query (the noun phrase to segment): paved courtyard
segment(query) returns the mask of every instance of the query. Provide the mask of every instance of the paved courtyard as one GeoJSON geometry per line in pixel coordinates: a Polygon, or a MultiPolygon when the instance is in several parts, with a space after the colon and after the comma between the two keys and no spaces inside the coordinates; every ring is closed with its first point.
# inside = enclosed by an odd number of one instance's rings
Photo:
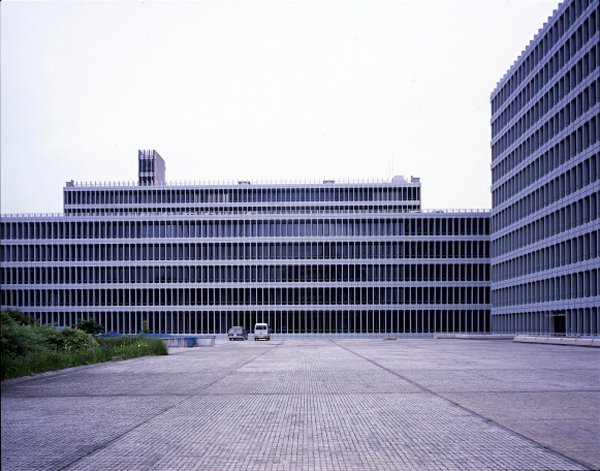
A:
{"type": "Polygon", "coordinates": [[[432,470],[535,470],[600,469],[600,349],[514,343],[507,341],[439,340],[287,340],[266,342],[218,342],[215,347],[171,349],[169,356],[149,357],[89,366],[2,382],[1,470],[432,470]]]}

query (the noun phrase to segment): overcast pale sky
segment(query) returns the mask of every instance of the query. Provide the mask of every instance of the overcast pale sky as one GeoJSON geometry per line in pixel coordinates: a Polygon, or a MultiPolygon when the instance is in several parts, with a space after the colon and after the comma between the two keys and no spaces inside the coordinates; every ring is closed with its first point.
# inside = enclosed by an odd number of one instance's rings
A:
{"type": "Polygon", "coordinates": [[[245,180],[389,178],[394,174],[421,177],[424,208],[490,208],[490,95],[496,84],[560,3],[556,1],[510,0],[358,2],[256,2],[252,1],[190,2],[85,2],[67,1],[21,2],[4,0],[0,3],[1,113],[1,213],[62,212],[62,189],[66,181],[136,181],[138,149],[156,149],[166,161],[168,180],[245,180]]]}

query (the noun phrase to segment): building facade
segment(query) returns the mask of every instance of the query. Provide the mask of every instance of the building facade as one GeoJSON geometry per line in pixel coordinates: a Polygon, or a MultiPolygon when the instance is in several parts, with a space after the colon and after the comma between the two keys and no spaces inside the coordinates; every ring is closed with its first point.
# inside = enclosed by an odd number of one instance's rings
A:
{"type": "Polygon", "coordinates": [[[4,215],[0,224],[0,305],[28,312],[42,322],[65,326],[93,317],[109,331],[137,334],[147,324],[151,332],[224,334],[233,324],[252,328],[255,322],[268,322],[276,334],[405,335],[432,335],[436,333],[483,332],[600,336],[600,64],[599,1],[569,0],[560,5],[491,94],[492,211],[423,211],[420,179],[396,177],[387,182],[256,183],[245,181],[216,184],[166,184],[166,163],[156,151],[138,151],[138,182],[129,184],[93,184],[69,182],[64,189],[64,213],[57,215],[4,215]]]}
{"type": "Polygon", "coordinates": [[[599,335],[600,327],[599,249],[600,161],[600,68],[599,1],[573,0],[562,3],[500,82],[491,96],[492,158],[492,330],[497,332],[581,335],[599,335]]]}
{"type": "MultiPolygon", "coordinates": [[[[1,224],[1,305],[26,311],[45,323],[68,326],[91,317],[102,323],[107,331],[138,333],[146,322],[151,332],[224,334],[233,324],[252,328],[256,322],[269,322],[275,334],[360,334],[432,335],[437,332],[489,332],[490,298],[490,219],[488,211],[422,212],[419,179],[396,177],[389,182],[324,182],[300,184],[257,184],[246,181],[224,184],[163,184],[145,179],[150,166],[140,164],[137,184],[99,186],[69,182],[64,189],[64,214],[31,216],[3,216],[1,224]]],[[[159,154],[152,151],[138,154],[140,162],[159,154]]]]}

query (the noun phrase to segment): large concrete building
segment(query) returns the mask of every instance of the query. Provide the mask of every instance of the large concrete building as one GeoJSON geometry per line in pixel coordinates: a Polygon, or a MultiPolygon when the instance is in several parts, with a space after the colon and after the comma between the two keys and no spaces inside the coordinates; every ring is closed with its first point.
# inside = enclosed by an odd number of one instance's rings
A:
{"type": "Polygon", "coordinates": [[[27,216],[3,216],[1,226],[1,306],[22,309],[44,322],[71,326],[81,319],[91,317],[103,324],[107,330],[135,334],[147,321],[150,331],[158,333],[199,333],[222,334],[235,324],[252,328],[255,322],[268,322],[277,334],[364,334],[431,335],[436,332],[488,332],[490,308],[489,211],[448,212],[420,210],[420,179],[397,177],[388,182],[335,182],[330,180],[303,184],[255,184],[246,180],[227,184],[165,184],[164,160],[154,151],[139,151],[139,181],[128,185],[68,183],[64,189],[64,213],[59,215],[27,216]]]}
{"type": "Polygon", "coordinates": [[[421,187],[419,179],[398,177],[386,182],[344,182],[328,180],[301,184],[239,182],[216,184],[167,184],[165,162],[156,151],[138,151],[138,182],[130,184],[92,184],[69,182],[64,189],[64,213],[57,215],[3,215],[0,227],[0,306],[22,309],[44,322],[70,326],[89,316],[101,322],[107,331],[137,333],[146,321],[152,333],[224,333],[234,324],[251,328],[257,322],[269,322],[277,334],[404,335],[469,332],[600,335],[600,244],[599,52],[598,1],[576,0],[563,2],[492,92],[492,211],[426,211],[421,208],[421,187]]]}
{"type": "Polygon", "coordinates": [[[600,156],[600,73],[599,1],[573,0],[562,3],[499,83],[491,96],[492,114],[492,329],[497,332],[584,335],[599,335],[600,327],[599,250],[600,156]]]}

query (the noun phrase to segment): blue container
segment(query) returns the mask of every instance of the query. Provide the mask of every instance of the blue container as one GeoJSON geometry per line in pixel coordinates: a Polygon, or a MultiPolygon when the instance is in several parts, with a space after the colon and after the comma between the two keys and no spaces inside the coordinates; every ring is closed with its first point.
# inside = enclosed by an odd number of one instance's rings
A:
{"type": "Polygon", "coordinates": [[[196,341],[195,337],[186,337],[187,347],[195,347],[196,343],[196,341]]]}

